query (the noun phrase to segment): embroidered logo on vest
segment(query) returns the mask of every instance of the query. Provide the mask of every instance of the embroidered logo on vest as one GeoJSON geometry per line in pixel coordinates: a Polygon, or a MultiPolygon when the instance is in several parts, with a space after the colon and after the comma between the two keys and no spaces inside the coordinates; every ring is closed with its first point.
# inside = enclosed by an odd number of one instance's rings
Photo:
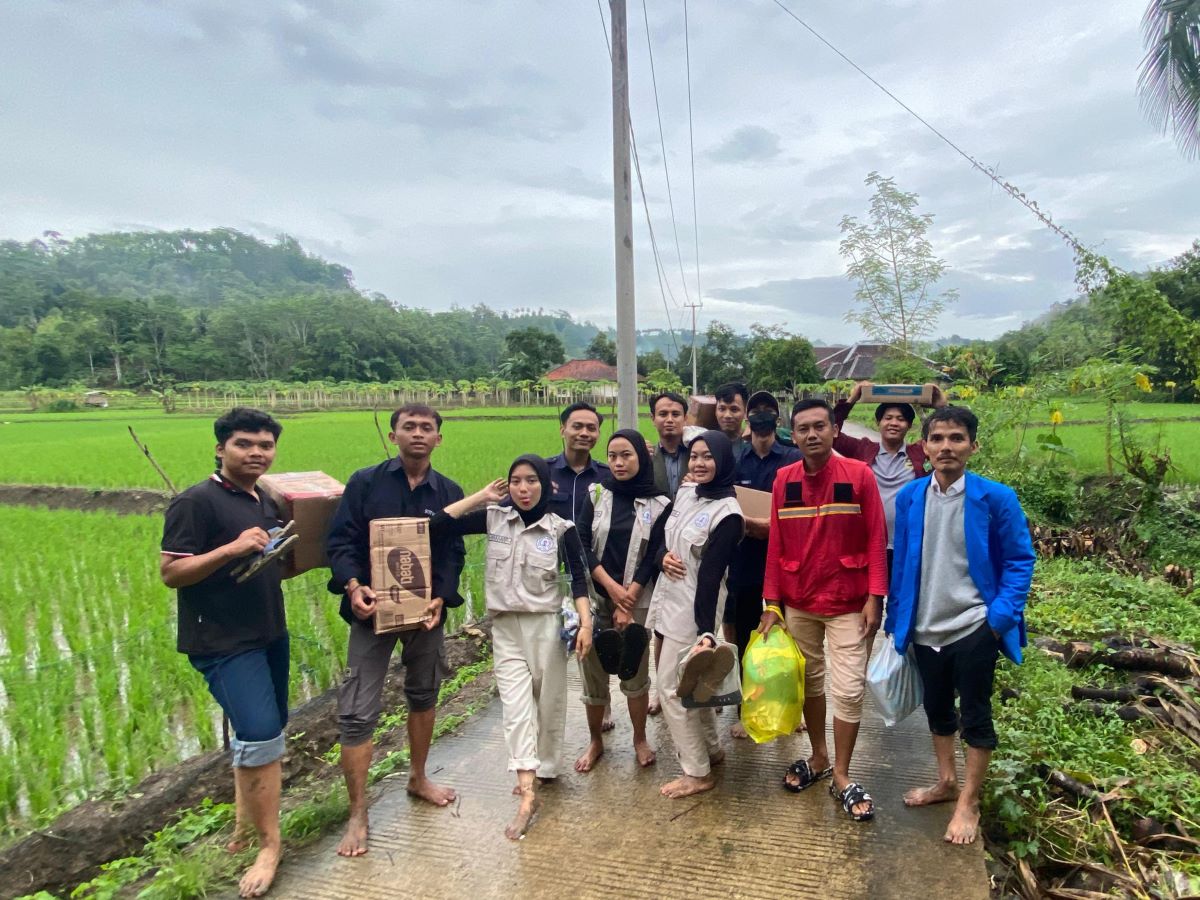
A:
{"type": "Polygon", "coordinates": [[[554,541],[549,537],[542,537],[537,540],[535,544],[536,549],[541,552],[550,552],[554,546],[554,541]]]}
{"type": "Polygon", "coordinates": [[[706,527],[712,518],[708,512],[702,512],[693,519],[693,525],[700,528],[706,527]]]}

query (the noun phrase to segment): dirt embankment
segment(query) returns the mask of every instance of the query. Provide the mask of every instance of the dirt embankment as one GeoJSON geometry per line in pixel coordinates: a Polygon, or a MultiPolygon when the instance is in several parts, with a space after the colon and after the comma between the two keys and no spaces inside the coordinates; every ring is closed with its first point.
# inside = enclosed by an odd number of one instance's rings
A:
{"type": "Polygon", "coordinates": [[[171,497],[164,492],[149,490],[106,490],[61,486],[0,484],[0,505],[40,506],[55,509],[67,509],[85,511],[106,511],[124,515],[142,515],[159,513],[169,504],[171,497]]]}
{"type": "MultiPolygon", "coordinates": [[[[59,816],[51,825],[31,834],[0,852],[0,897],[22,896],[44,890],[61,895],[95,875],[104,862],[138,853],[146,841],[181,810],[194,806],[208,796],[216,802],[233,802],[233,780],[226,751],[212,751],[151,775],[123,796],[91,799],[59,816]]],[[[336,692],[336,687],[292,711],[287,729],[288,751],[282,763],[286,805],[288,788],[307,776],[340,779],[340,767],[330,765],[322,758],[337,741],[336,692]]],[[[468,632],[446,638],[447,661],[452,672],[485,659],[490,647],[490,623],[485,622],[468,632]]],[[[490,688],[490,679],[481,677],[441,704],[438,715],[462,713],[490,688]]],[[[404,707],[404,677],[397,652],[384,691],[384,710],[404,707]]],[[[407,739],[402,727],[384,736],[377,746],[378,754],[404,747],[407,739]]]]}

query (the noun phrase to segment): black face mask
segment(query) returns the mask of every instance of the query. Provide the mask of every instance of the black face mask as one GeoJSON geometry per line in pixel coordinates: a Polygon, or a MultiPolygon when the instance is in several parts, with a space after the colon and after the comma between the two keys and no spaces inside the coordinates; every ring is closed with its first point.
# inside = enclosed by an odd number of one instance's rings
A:
{"type": "Polygon", "coordinates": [[[749,414],[748,420],[751,430],[755,434],[761,436],[765,436],[775,431],[778,418],[778,414],[772,411],[766,411],[749,414]]]}

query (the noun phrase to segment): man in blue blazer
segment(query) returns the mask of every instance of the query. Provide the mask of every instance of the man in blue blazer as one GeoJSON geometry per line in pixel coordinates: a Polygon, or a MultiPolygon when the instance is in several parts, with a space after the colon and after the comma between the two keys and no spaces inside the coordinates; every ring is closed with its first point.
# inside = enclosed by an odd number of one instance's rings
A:
{"type": "Polygon", "coordinates": [[[1019,664],[1026,637],[1023,613],[1032,578],[1035,557],[1025,516],[1013,489],[966,471],[967,462],[977,449],[978,418],[966,407],[949,406],[937,410],[923,422],[924,448],[934,473],[909,484],[897,494],[894,542],[895,554],[885,629],[901,655],[912,645],[923,685],[924,702],[939,770],[938,783],[906,793],[904,800],[909,807],[956,801],[954,813],[944,835],[946,842],[971,844],[978,835],[980,789],[997,740],[990,708],[995,666],[1000,653],[1019,664]],[[967,747],[965,783],[960,791],[955,764],[955,736],[960,732],[967,747]],[[957,692],[960,712],[954,708],[957,692]]]}

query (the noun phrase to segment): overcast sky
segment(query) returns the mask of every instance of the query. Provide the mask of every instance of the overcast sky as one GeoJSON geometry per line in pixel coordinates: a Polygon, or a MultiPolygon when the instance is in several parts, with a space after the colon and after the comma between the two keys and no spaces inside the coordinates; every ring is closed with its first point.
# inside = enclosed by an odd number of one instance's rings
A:
{"type": "MultiPolygon", "coordinates": [[[[614,321],[610,64],[596,0],[473,2],[202,0],[26,1],[0,4],[0,237],[27,240],[50,228],[71,237],[92,231],[228,226],[266,237],[287,231],[313,252],[352,268],[359,286],[412,306],[546,307],[609,325],[614,321]]],[[[1061,241],[768,0],[690,0],[689,19],[700,274],[704,321],[779,323],[822,344],[854,339],[859,333],[842,319],[854,295],[837,250],[841,215],[866,213],[868,171],[891,175],[935,216],[932,244],[952,267],[944,282],[962,293],[938,333],[991,338],[1073,295],[1071,254],[1061,241]]],[[[1125,268],[1145,268],[1179,254],[1200,234],[1200,165],[1189,163],[1139,115],[1135,91],[1143,2],[1099,0],[785,0],[791,8],[958,144],[1020,187],[1061,223],[1125,268]]],[[[631,107],[653,222],[677,304],[697,296],[682,0],[646,0],[684,278],[676,255],[640,0],[629,0],[631,107]]],[[[639,197],[634,213],[639,328],[667,322],[639,197]]],[[[667,299],[677,327],[686,315],[667,299]]]]}

